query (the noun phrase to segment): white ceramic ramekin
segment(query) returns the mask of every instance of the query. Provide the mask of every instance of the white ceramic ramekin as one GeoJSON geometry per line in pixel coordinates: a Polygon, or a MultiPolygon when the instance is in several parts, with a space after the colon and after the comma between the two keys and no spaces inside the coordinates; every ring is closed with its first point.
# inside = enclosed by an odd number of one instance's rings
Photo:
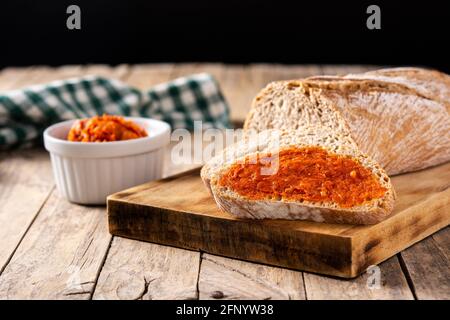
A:
{"type": "Polygon", "coordinates": [[[151,119],[131,117],[125,119],[131,120],[145,129],[149,133],[147,137],[136,139],[112,142],[73,142],[65,140],[74,120],[65,121],[51,126],[44,131],[44,146],[50,153],[52,166],[57,188],[60,194],[72,202],[83,204],[105,204],[107,195],[162,177],[165,151],[166,146],[170,143],[170,127],[167,123],[151,119]]]}

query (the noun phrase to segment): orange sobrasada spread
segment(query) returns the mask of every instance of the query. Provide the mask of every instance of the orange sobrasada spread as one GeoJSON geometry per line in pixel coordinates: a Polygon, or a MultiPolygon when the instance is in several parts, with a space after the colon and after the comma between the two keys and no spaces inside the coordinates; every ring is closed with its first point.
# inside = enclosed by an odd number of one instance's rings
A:
{"type": "Polygon", "coordinates": [[[344,208],[352,207],[383,196],[387,189],[382,186],[375,175],[369,170],[365,168],[358,162],[346,156],[342,156],[330,153],[319,147],[296,148],[293,147],[279,151],[278,156],[278,170],[274,170],[274,174],[262,174],[261,169],[268,166],[267,158],[273,154],[260,155],[256,161],[252,161],[247,157],[243,163],[235,163],[219,178],[219,185],[229,187],[239,194],[253,200],[272,199],[279,199],[296,201],[325,202],[333,202],[344,208]]]}
{"type": "Polygon", "coordinates": [[[76,121],[69,132],[67,139],[70,141],[87,142],[104,142],[126,140],[139,138],[147,136],[147,132],[142,128],[133,122],[127,120],[120,116],[108,115],[102,115],[76,121]]]}

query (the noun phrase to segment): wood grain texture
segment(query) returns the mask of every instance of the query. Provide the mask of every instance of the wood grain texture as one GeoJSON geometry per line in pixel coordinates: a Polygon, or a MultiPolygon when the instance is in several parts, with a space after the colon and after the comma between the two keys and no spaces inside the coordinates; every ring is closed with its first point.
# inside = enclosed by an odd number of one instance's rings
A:
{"type": "MultiPolygon", "coordinates": [[[[94,295],[94,299],[106,298],[139,299],[158,299],[162,298],[185,299],[192,299],[197,297],[196,290],[198,271],[188,272],[175,267],[179,266],[199,266],[200,253],[146,243],[133,241],[115,237],[109,256],[113,255],[117,260],[128,261],[126,268],[130,270],[139,270],[151,261],[152,265],[151,270],[155,269],[151,274],[165,275],[147,287],[145,295],[140,290],[145,287],[144,276],[139,272],[112,272],[118,267],[113,258],[106,260],[94,295]],[[192,280],[185,283],[179,282],[175,291],[173,280],[180,280],[177,275],[190,279],[195,279],[194,286],[192,280]],[[133,250],[125,250],[131,242],[134,246],[133,250]],[[124,287],[125,280],[131,285],[124,287]],[[136,254],[136,252],[145,252],[145,255],[136,254]],[[116,253],[115,248],[121,248],[116,253]],[[166,254],[169,249],[170,255],[166,254]],[[157,283],[161,284],[155,287],[157,283]]],[[[217,79],[221,80],[222,66],[217,64],[205,65],[185,64],[176,66],[166,65],[157,69],[134,66],[127,77],[127,82],[143,89],[148,89],[150,85],[159,83],[182,76],[194,73],[205,72],[213,74],[217,79]]],[[[165,175],[171,175],[192,168],[192,165],[175,165],[168,161],[165,170],[165,175]]],[[[166,156],[170,160],[170,147],[166,156]]],[[[148,274],[145,279],[152,278],[148,274]]],[[[172,145],[176,144],[175,140],[172,145]]]]}
{"type": "MultiPolygon", "coordinates": [[[[108,255],[100,274],[93,298],[102,299],[198,299],[197,284],[200,261],[200,253],[176,248],[141,242],[115,237],[108,255]]],[[[153,85],[167,81],[171,78],[176,78],[184,72],[190,72],[185,70],[179,72],[173,65],[165,65],[155,69],[136,66],[131,68],[126,81],[144,90],[149,89],[153,85]]],[[[175,165],[167,160],[164,170],[164,175],[170,175],[193,166],[175,165]]],[[[170,148],[167,149],[166,159],[170,160],[170,148]]]]}
{"type": "Polygon", "coordinates": [[[265,300],[305,300],[305,294],[302,273],[296,271],[251,263],[208,254],[203,254],[199,282],[199,298],[202,300],[206,299],[210,300],[223,299],[229,300],[240,299],[265,300]]]}
{"type": "MultiPolygon", "coordinates": [[[[285,65],[269,64],[251,64],[251,71],[253,82],[260,88],[257,88],[258,91],[267,85],[269,82],[283,80],[300,79],[315,75],[319,75],[323,73],[323,71],[321,67],[317,65],[291,65],[287,68],[285,65]]],[[[256,95],[256,91],[254,95],[256,95]]]]}
{"type": "Polygon", "coordinates": [[[113,242],[98,282],[93,299],[149,300],[174,299],[197,299],[197,284],[200,262],[200,253],[161,245],[140,242],[116,237],[113,242]]]}
{"type": "Polygon", "coordinates": [[[173,64],[154,64],[150,65],[134,65],[130,67],[129,73],[125,81],[130,85],[144,91],[148,90],[153,86],[166,81],[170,79],[172,73],[175,67],[173,64]]]}
{"type": "MultiPolygon", "coordinates": [[[[32,158],[28,163],[13,162],[17,167],[13,167],[14,173],[19,176],[23,171],[24,176],[18,180],[17,194],[11,199],[15,200],[8,212],[17,216],[22,212],[14,210],[23,206],[22,220],[11,216],[2,218],[11,220],[15,223],[24,223],[15,230],[20,237],[22,230],[28,229],[12,257],[0,277],[0,298],[16,299],[20,298],[33,299],[90,299],[98,273],[101,267],[111,239],[106,227],[104,207],[88,207],[71,204],[58,196],[57,192],[53,191],[48,201],[44,202],[53,186],[53,182],[48,153],[42,150],[38,154],[42,160],[34,162],[32,158]],[[47,190],[45,194],[38,190],[40,186],[47,190]],[[32,223],[30,228],[26,222],[27,216],[32,223]],[[27,185],[33,186],[33,189],[26,190],[27,185]],[[35,219],[36,211],[42,207],[38,215],[35,219]]],[[[33,83],[43,83],[58,79],[94,73],[106,76],[119,78],[126,73],[127,66],[112,68],[104,66],[90,66],[86,67],[71,66],[58,68],[33,67],[24,78],[28,83],[20,83],[21,86],[33,83]]]]}
{"type": "Polygon", "coordinates": [[[325,277],[316,274],[304,273],[305,288],[307,293],[307,300],[362,300],[382,299],[411,300],[414,298],[399,264],[397,257],[393,257],[379,265],[379,271],[372,271],[364,273],[358,278],[351,280],[347,280],[325,277]]]}
{"type": "Polygon", "coordinates": [[[427,238],[402,252],[401,256],[404,262],[409,276],[413,284],[413,290],[418,299],[423,300],[435,299],[446,300],[450,300],[450,274],[449,276],[450,264],[449,252],[450,244],[450,228],[448,227],[427,238]]]}
{"type": "Polygon", "coordinates": [[[248,66],[231,66],[225,68],[221,78],[220,85],[226,99],[230,106],[230,116],[231,120],[236,127],[241,127],[243,123],[247,113],[250,108],[251,102],[257,90],[254,85],[252,75],[250,71],[252,69],[248,66]]]}
{"type": "Polygon", "coordinates": [[[47,155],[39,150],[23,150],[15,152],[8,152],[0,153],[0,234],[1,243],[0,248],[0,275],[8,261],[45,201],[48,197],[53,188],[53,182],[51,168],[47,155]]]}
{"type": "Polygon", "coordinates": [[[321,72],[321,74],[326,75],[333,75],[342,76],[348,74],[361,73],[383,68],[382,66],[366,65],[334,65],[331,64],[327,65],[322,65],[320,66],[321,72]]]}
{"type": "Polygon", "coordinates": [[[359,261],[359,265],[365,266],[381,262],[380,257],[384,256],[389,252],[399,252],[420,240],[445,227],[449,224],[450,216],[449,208],[450,204],[450,163],[413,173],[393,177],[392,181],[398,196],[395,206],[395,211],[403,213],[393,216],[389,219],[373,226],[368,233],[364,227],[356,226],[348,230],[344,234],[352,235],[358,240],[354,250],[354,260],[359,261]],[[388,243],[377,245],[385,239],[391,239],[388,243]]]}
{"type": "Polygon", "coordinates": [[[13,89],[19,88],[21,85],[21,83],[26,83],[26,78],[27,76],[33,68],[32,67],[22,68],[17,68],[12,67],[1,70],[0,75],[0,92],[2,92],[13,89]]]}
{"type": "Polygon", "coordinates": [[[65,79],[78,76],[83,73],[83,67],[75,65],[73,66],[63,66],[55,68],[46,66],[36,66],[24,69],[24,74],[10,89],[19,89],[30,85],[41,84],[56,80],[65,79]]]}
{"type": "Polygon", "coordinates": [[[122,64],[115,67],[111,67],[107,65],[87,65],[82,67],[82,75],[93,75],[105,77],[110,78],[115,78],[124,81],[127,79],[130,71],[130,67],[126,64],[122,64]]]}
{"type": "Polygon", "coordinates": [[[11,260],[0,277],[0,299],[88,299],[92,293],[98,270],[101,266],[111,238],[107,231],[104,209],[103,207],[85,207],[72,204],[61,198],[54,192],[49,199],[25,236],[11,260]]]}
{"type": "Polygon", "coordinates": [[[432,235],[433,240],[434,240],[439,247],[440,251],[446,258],[446,259],[450,259],[450,228],[448,227],[432,235]]]}
{"type": "MultiPolygon", "coordinates": [[[[0,153],[0,226],[0,237],[1,241],[0,252],[0,275],[44,203],[52,191],[54,184],[48,155],[40,150],[34,149],[0,153]]],[[[68,77],[72,68],[66,67],[54,69],[41,67],[32,67],[23,69],[9,68],[0,72],[0,91],[13,90],[33,84],[53,80],[57,77],[68,77]]]]}
{"type": "Polygon", "coordinates": [[[431,169],[394,177],[392,180],[398,195],[398,203],[392,216],[378,224],[370,226],[334,225],[299,221],[267,220],[259,221],[238,219],[219,210],[198,176],[197,171],[132,188],[108,197],[108,212],[110,232],[115,235],[208,252],[220,255],[342,277],[354,277],[364,272],[368,266],[380,263],[416,242],[450,224],[450,214],[447,209],[450,204],[450,191],[449,187],[450,163],[431,169]],[[170,190],[177,190],[176,195],[170,190]]]}
{"type": "MultiPolygon", "coordinates": [[[[40,212],[38,218],[45,213],[45,221],[35,220],[24,239],[23,243],[15,253],[11,262],[11,268],[6,269],[7,281],[0,275],[0,298],[15,297],[86,299],[93,293],[91,279],[96,280],[94,269],[99,273],[109,242],[100,240],[107,232],[104,227],[93,228],[94,221],[89,222],[90,227],[86,227],[86,219],[92,211],[105,209],[63,205],[63,200],[53,195],[49,202],[40,212]],[[82,230],[71,230],[65,235],[56,235],[61,225],[72,224],[78,228],[83,224],[82,230]],[[59,288],[68,293],[66,281],[76,286],[70,295],[50,293],[59,288]],[[92,240],[91,230],[100,230],[93,244],[87,245],[86,240],[92,240]],[[78,281],[75,271],[82,264],[82,280],[78,281]],[[58,220],[48,213],[49,204],[58,215],[58,220]],[[52,238],[58,237],[59,243],[55,246],[50,244],[52,238]],[[60,216],[64,210],[67,217],[75,212],[75,219],[60,216]],[[55,199],[61,203],[54,206],[55,199]],[[88,247],[81,260],[82,252],[88,247]],[[79,249],[74,249],[77,241],[79,249]],[[80,222],[77,217],[84,217],[80,222]],[[47,232],[52,233],[45,238],[47,232]],[[65,250],[72,251],[63,254],[65,250]],[[72,265],[69,259],[75,261],[72,265]]],[[[34,202],[28,200],[37,197],[36,189],[46,184],[33,179],[17,178],[23,172],[24,178],[29,168],[40,168],[31,171],[36,178],[45,176],[44,172],[50,168],[47,152],[43,151],[19,151],[1,154],[0,167],[0,196],[2,203],[0,210],[1,229],[0,234],[1,243],[0,256],[6,252],[8,257],[15,251],[7,250],[7,238],[2,232],[13,230],[12,248],[15,248],[47,198],[34,202]],[[5,201],[18,204],[5,210],[5,201]],[[19,189],[14,181],[23,182],[19,189]],[[14,174],[4,174],[14,168],[14,174]],[[28,223],[23,219],[29,217],[28,223]]],[[[230,104],[233,118],[243,120],[254,94],[270,80],[296,78],[298,74],[312,75],[317,74],[342,74],[369,70],[364,66],[305,66],[306,72],[303,66],[273,66],[279,70],[272,72],[269,65],[256,67],[252,66],[209,64],[203,69],[203,64],[182,66],[183,73],[207,71],[212,73],[220,82],[223,91],[230,104]]],[[[41,66],[25,68],[7,68],[0,71],[0,91],[18,88],[31,84],[92,73],[119,78],[141,89],[147,89],[152,85],[182,74],[174,71],[176,65],[159,65],[119,66],[118,71],[106,66],[68,66],[53,68],[41,66]]],[[[419,299],[449,298],[440,289],[441,283],[448,283],[449,271],[447,266],[450,234],[447,228],[402,252],[403,265],[419,299]],[[412,250],[432,238],[434,244],[425,246],[425,250],[412,250]],[[441,263],[445,253],[447,262],[441,263]],[[422,261],[427,261],[424,268],[422,261]]],[[[309,274],[304,274],[308,299],[324,297],[339,297],[347,288],[351,288],[353,298],[386,298],[400,297],[394,292],[402,292],[403,284],[397,287],[392,285],[390,278],[401,279],[403,275],[394,257],[381,265],[382,275],[389,281],[375,293],[367,290],[366,282],[359,279],[343,280],[309,274]]],[[[133,247],[143,243],[115,237],[103,269],[111,271],[111,277],[100,276],[94,298],[117,298],[117,294],[106,290],[121,282],[111,261],[129,259],[122,269],[139,270],[139,264],[149,265],[153,262],[144,257],[163,257],[167,247],[146,243],[138,247],[141,252],[152,247],[151,252],[142,255],[132,263],[133,247]]],[[[199,277],[201,283],[200,296],[206,298],[213,288],[228,288],[235,298],[248,296],[240,286],[242,279],[232,271],[222,272],[222,278],[216,274],[224,270],[210,261],[211,271],[202,270],[199,277]],[[218,276],[220,282],[213,283],[218,276]]],[[[279,287],[283,293],[296,286],[297,282],[290,288],[283,279],[292,279],[285,271],[293,272],[297,280],[299,272],[262,265],[266,269],[264,281],[270,284],[283,283],[279,287]]],[[[226,260],[226,265],[238,266],[253,276],[261,265],[218,257],[226,260]]],[[[184,254],[170,253],[165,261],[169,265],[184,259],[184,254]]],[[[170,292],[174,284],[161,278],[161,292],[170,292]]],[[[350,227],[334,226],[332,232],[345,233],[350,227]]],[[[169,165],[166,174],[178,172],[184,168],[169,165]]],[[[309,231],[320,230],[320,225],[311,223],[307,226],[309,231]]],[[[406,206],[417,198],[413,191],[409,196],[411,202],[406,201],[399,206],[406,206]]],[[[138,287],[143,283],[141,277],[130,278],[138,287]]],[[[50,190],[53,185],[51,175],[47,174],[50,190]]],[[[199,253],[172,248],[181,252],[189,252],[199,257],[199,253]]],[[[106,221],[103,211],[97,222],[106,221]]],[[[204,254],[207,258],[211,257],[215,261],[216,256],[204,254]]],[[[409,298],[406,292],[401,298],[409,298]]],[[[415,184],[420,186],[421,182],[416,180],[415,184]]],[[[185,285],[186,290],[192,285],[185,285]]],[[[136,293],[132,290],[125,292],[136,293]]]]}

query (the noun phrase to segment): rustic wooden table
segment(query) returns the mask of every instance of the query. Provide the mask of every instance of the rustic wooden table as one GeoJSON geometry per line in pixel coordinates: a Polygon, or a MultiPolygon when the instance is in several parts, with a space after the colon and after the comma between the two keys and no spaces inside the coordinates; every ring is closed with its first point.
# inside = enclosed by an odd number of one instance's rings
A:
{"type": "MultiPolygon", "coordinates": [[[[365,274],[353,280],[344,280],[225,258],[208,254],[114,237],[108,233],[105,207],[89,207],[72,204],[59,197],[55,189],[48,154],[41,148],[0,153],[0,299],[450,299],[450,227],[442,230],[381,264],[381,282],[379,286],[368,286],[369,275],[365,274]]],[[[374,68],[365,66],[339,67],[311,65],[307,66],[194,64],[159,65],[121,65],[113,68],[99,65],[83,66],[8,68],[0,72],[0,91],[15,89],[28,85],[86,74],[95,74],[118,78],[141,89],[181,76],[197,72],[210,72],[217,78],[232,108],[232,120],[241,122],[249,108],[252,97],[270,80],[297,78],[318,74],[342,74],[362,71],[374,68]]],[[[169,175],[188,169],[167,163],[165,175],[169,175]]]]}

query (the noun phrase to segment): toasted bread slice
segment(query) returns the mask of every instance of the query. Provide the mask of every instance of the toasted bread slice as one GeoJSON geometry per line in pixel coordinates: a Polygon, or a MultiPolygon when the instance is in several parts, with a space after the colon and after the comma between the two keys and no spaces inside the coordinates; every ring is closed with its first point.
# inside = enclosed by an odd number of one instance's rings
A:
{"type": "MultiPolygon", "coordinates": [[[[393,210],[395,195],[390,179],[381,167],[374,161],[367,156],[360,152],[352,138],[347,135],[337,133],[322,125],[312,127],[300,127],[296,130],[290,131],[282,131],[270,130],[261,132],[253,138],[247,137],[241,141],[225,149],[202,168],[201,175],[203,180],[212,193],[216,202],[221,209],[239,218],[264,219],[296,219],[330,223],[373,224],[385,219],[393,210]],[[336,163],[347,162],[360,167],[362,172],[366,172],[366,179],[376,185],[383,190],[379,196],[349,205],[344,205],[334,199],[339,199],[330,194],[330,198],[318,199],[303,198],[302,191],[293,191],[289,194],[268,193],[260,188],[259,180],[240,181],[240,176],[229,173],[237,166],[250,170],[250,159],[256,159],[256,163],[265,158],[275,159],[276,170],[268,173],[263,179],[283,182],[287,179],[294,182],[313,181],[319,185],[332,178],[326,176],[322,181],[318,181],[316,176],[309,176],[315,169],[310,165],[317,166],[316,161],[312,161],[309,165],[304,166],[302,170],[287,170],[292,164],[283,163],[285,158],[276,156],[292,150],[297,150],[307,158],[296,160],[298,165],[309,158],[308,150],[319,150],[325,167],[330,159],[335,159],[336,163]],[[258,194],[257,198],[248,195],[254,193],[258,194]],[[244,186],[240,190],[239,185],[244,186]]],[[[344,188],[350,188],[354,194],[360,185],[347,176],[346,169],[342,169],[342,176],[349,181],[344,188]]],[[[339,189],[337,182],[328,192],[333,192],[339,189]]],[[[317,189],[305,188],[307,192],[316,193],[317,189]]],[[[334,171],[338,172],[341,168],[337,164],[334,171]]],[[[334,184],[333,179],[327,183],[334,184]]],[[[286,190],[291,186],[286,184],[286,190]]],[[[333,170],[327,172],[333,174],[333,170]]]]}

